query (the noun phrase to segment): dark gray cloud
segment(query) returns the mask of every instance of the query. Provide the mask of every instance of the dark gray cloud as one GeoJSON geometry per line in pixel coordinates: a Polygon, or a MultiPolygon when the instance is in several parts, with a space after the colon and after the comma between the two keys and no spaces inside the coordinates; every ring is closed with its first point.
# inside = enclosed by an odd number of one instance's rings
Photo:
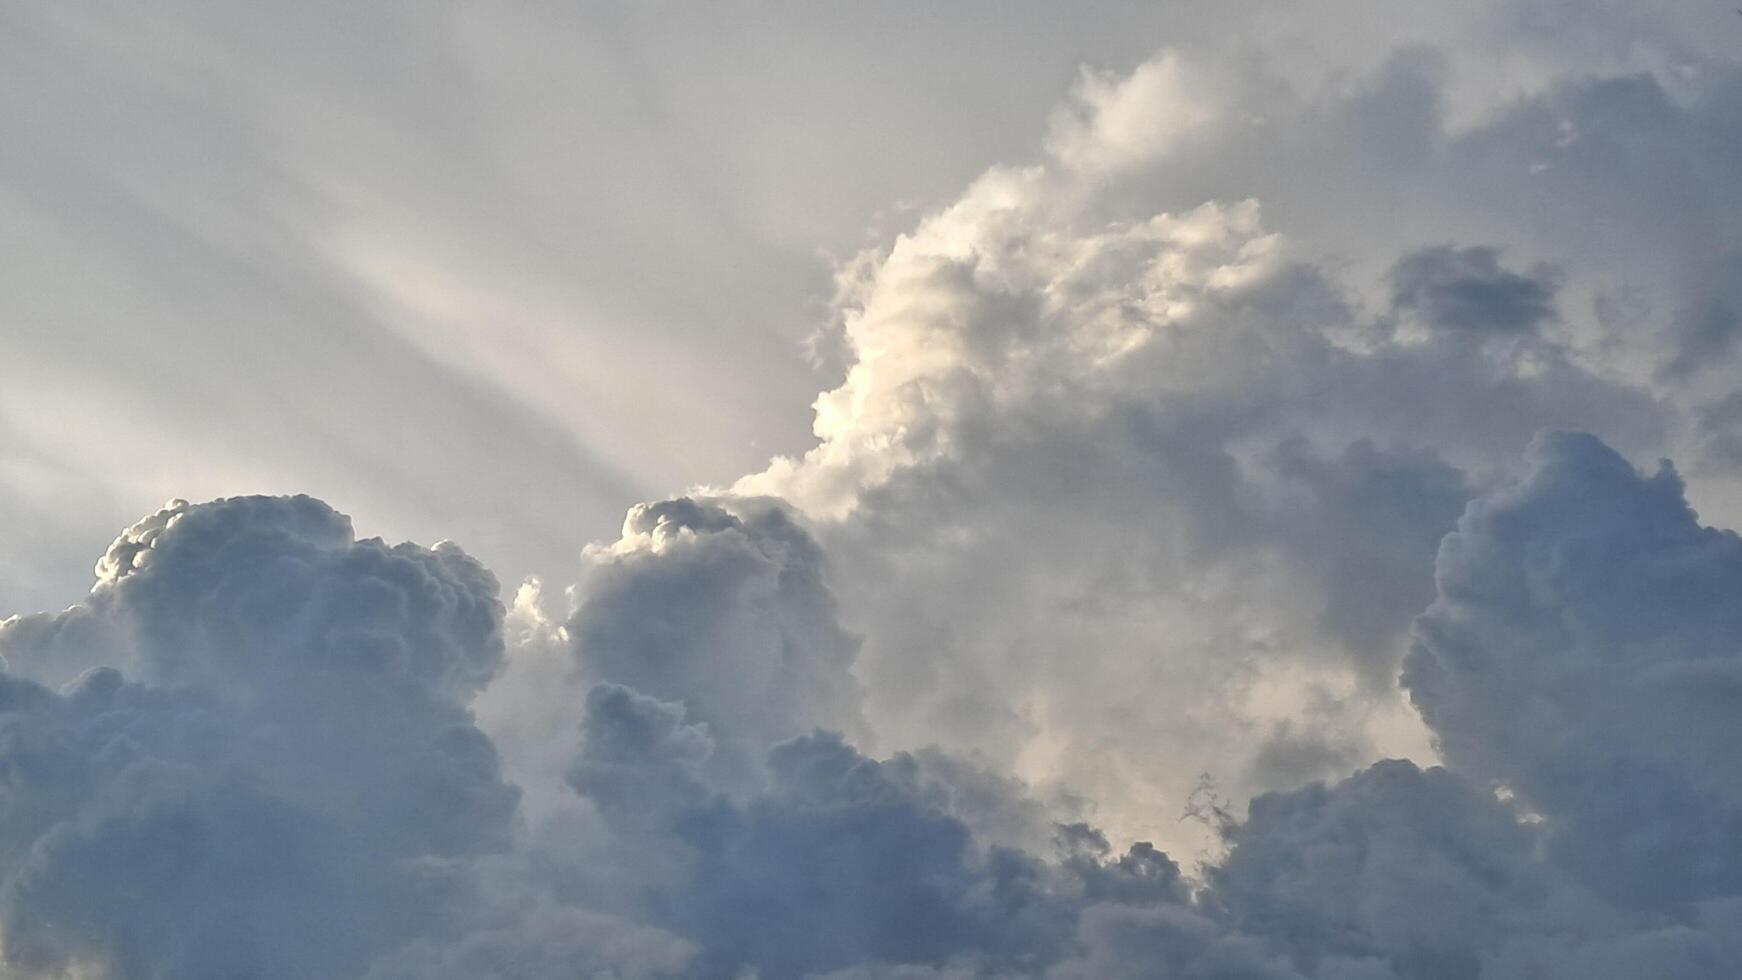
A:
{"type": "Polygon", "coordinates": [[[1742,293],[1737,286],[1738,274],[1742,272],[1742,258],[1732,254],[1719,258],[1705,267],[1692,301],[1677,313],[1674,326],[1675,347],[1673,355],[1663,367],[1667,377],[1683,380],[1691,378],[1708,368],[1728,365],[1738,335],[1742,335],[1742,293]]]}
{"type": "Polygon", "coordinates": [[[1406,762],[1386,762],[1333,786],[1322,785],[1254,800],[1247,820],[1233,830],[1230,858],[1211,872],[1213,899],[1241,929],[1272,938],[1294,961],[1311,970],[1327,957],[1376,958],[1389,963],[1398,976],[1432,980],[1479,975],[1481,963],[1532,919],[1553,916],[1567,886],[1534,859],[1532,830],[1498,802],[1444,770],[1423,771],[1406,762]]]}
{"type": "Polygon", "coordinates": [[[520,913],[513,922],[496,929],[472,931],[453,943],[424,938],[380,961],[365,976],[365,980],[475,980],[481,976],[510,980],[663,980],[687,976],[696,951],[690,943],[662,930],[579,909],[559,906],[520,913]]]}
{"type": "Polygon", "coordinates": [[[1389,273],[1392,310],[1421,318],[1430,329],[1501,335],[1534,333],[1553,316],[1557,271],[1540,267],[1527,276],[1504,269],[1497,249],[1479,246],[1461,248],[1441,244],[1413,252],[1396,261],[1389,273]]]}
{"type": "Polygon", "coordinates": [[[1725,929],[1703,929],[1674,904],[1646,910],[1610,906],[1560,867],[1541,858],[1545,834],[1553,836],[1559,815],[1533,822],[1476,783],[1441,769],[1422,770],[1404,761],[1380,763],[1342,783],[1261,797],[1253,803],[1247,821],[1231,830],[1232,851],[1225,862],[1212,870],[1206,900],[1229,927],[1263,939],[1307,976],[1372,976],[1416,980],[1599,976],[1729,976],[1736,968],[1725,929]]]}
{"type": "Polygon", "coordinates": [[[686,724],[684,704],[659,701],[616,684],[601,684],[587,693],[582,747],[569,772],[567,781],[576,791],[596,802],[605,816],[627,830],[645,826],[657,833],[669,833],[674,816],[704,804],[710,796],[701,769],[716,749],[705,725],[686,724]]]}
{"type": "Polygon", "coordinates": [[[1698,418],[1701,451],[1705,459],[1715,461],[1718,466],[1726,467],[1742,465],[1742,391],[1727,396],[1703,409],[1698,418]]]}
{"type": "Polygon", "coordinates": [[[699,727],[684,724],[678,707],[608,686],[590,696],[586,739],[573,774],[574,786],[633,835],[651,834],[647,844],[681,849],[687,870],[680,881],[647,894],[642,915],[695,942],[701,951],[695,969],[700,976],[734,976],[747,969],[768,978],[798,977],[861,964],[935,964],[972,959],[979,969],[1025,971],[1047,963],[1067,948],[1079,910],[1105,902],[1138,909],[1163,904],[1183,907],[1188,897],[1178,868],[1167,856],[1142,843],[1113,858],[1104,837],[1084,824],[1061,829],[1057,862],[978,839],[965,821],[979,808],[961,808],[963,786],[940,776],[936,763],[904,754],[882,761],[866,758],[831,732],[809,735],[769,748],[766,788],[738,803],[707,792],[695,774],[708,740],[699,727]]]}

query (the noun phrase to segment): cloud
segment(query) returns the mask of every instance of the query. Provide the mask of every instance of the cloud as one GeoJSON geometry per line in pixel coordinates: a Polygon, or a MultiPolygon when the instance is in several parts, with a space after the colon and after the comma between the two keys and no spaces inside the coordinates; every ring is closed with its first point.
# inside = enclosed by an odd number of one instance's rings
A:
{"type": "Polygon", "coordinates": [[[879,977],[1024,977],[1131,976],[1430,980],[1591,974],[1723,976],[1734,969],[1725,909],[1739,891],[1722,873],[1733,836],[1714,832],[1712,800],[1647,783],[1603,757],[1604,744],[1625,745],[1630,762],[1655,744],[1661,759],[1693,759],[1680,772],[1723,775],[1709,757],[1724,690],[1707,669],[1688,679],[1661,666],[1668,647],[1650,623],[1693,627],[1696,639],[1723,635],[1724,557],[1734,536],[1696,526],[1670,473],[1645,478],[1591,436],[1552,436],[1539,440],[1520,479],[1478,497],[1441,548],[1436,600],[1420,618],[1407,680],[1454,769],[1385,761],[1344,780],[1258,796],[1245,816],[1222,825],[1228,855],[1206,867],[1194,892],[1172,860],[1144,843],[1116,856],[1103,833],[1088,823],[1059,824],[1052,848],[1000,846],[970,824],[961,801],[1022,797],[1020,785],[982,782],[961,767],[902,753],[877,762],[830,733],[803,737],[771,748],[765,789],[733,798],[708,791],[700,776],[711,739],[680,707],[610,685],[594,691],[573,784],[635,838],[676,850],[683,871],[645,895],[639,916],[697,946],[699,975],[879,977]],[[1460,686],[1462,712],[1437,708],[1420,682],[1421,659],[1451,649],[1448,629],[1477,630],[1491,602],[1494,615],[1566,630],[1590,610],[1592,637],[1639,637],[1643,674],[1691,699],[1670,712],[1584,684],[1534,682],[1536,657],[1576,665],[1583,654],[1563,641],[1525,648],[1488,639],[1473,645],[1496,659],[1460,686]],[[1506,720],[1533,728],[1527,743],[1542,753],[1564,744],[1593,760],[1553,758],[1540,767],[1557,779],[1573,773],[1576,794],[1541,794],[1532,752],[1513,750],[1506,720]],[[1604,708],[1583,731],[1553,701],[1561,687],[1590,695],[1604,708]],[[1649,872],[1630,854],[1641,831],[1677,852],[1657,851],[1649,872]],[[1480,752],[1490,746],[1512,768],[1497,782],[1480,752]],[[1715,622],[1689,624],[1674,603],[1720,616],[1715,622]],[[1552,739],[1543,717],[1568,730],[1552,739]]]}
{"type": "Polygon", "coordinates": [[[707,762],[709,779],[718,786],[756,786],[763,753],[770,744],[825,726],[858,731],[859,685],[850,671],[859,641],[839,625],[821,550],[783,505],[770,500],[677,498],[632,508],[617,542],[590,550],[585,577],[575,593],[576,608],[566,627],[580,682],[621,684],[648,696],[682,703],[691,720],[706,726],[714,747],[707,762]]]}
{"type": "Polygon", "coordinates": [[[1734,282],[1742,259],[1732,253],[1713,263],[1706,269],[1695,299],[1677,312],[1673,334],[1676,344],[1673,356],[1663,366],[1663,373],[1670,378],[1686,380],[1713,366],[1726,363],[1733,348],[1738,333],[1742,333],[1742,296],[1738,296],[1734,282]]]}
{"type": "Polygon", "coordinates": [[[1110,172],[1138,166],[1162,155],[1218,116],[1213,101],[1217,87],[1207,73],[1188,64],[1175,52],[1163,52],[1124,75],[1084,70],[1073,92],[1071,104],[1055,114],[1047,142],[1048,151],[1066,168],[1081,172],[1110,172]]]}
{"type": "MultiPolygon", "coordinates": [[[[681,499],[636,510],[618,543],[597,549],[568,626],[555,632],[517,611],[521,639],[557,645],[574,672],[545,694],[560,702],[625,650],[640,651],[639,677],[673,692],[659,698],[604,679],[576,700],[566,784],[575,804],[515,829],[517,795],[466,706],[501,665],[505,615],[492,576],[451,544],[431,549],[354,539],[348,520],[311,498],[244,498],[169,507],[126,530],[105,555],[91,599],[63,614],[7,620],[0,639],[15,668],[0,676],[0,730],[8,788],[0,846],[0,931],[9,968],[21,975],[200,976],[526,977],[1002,978],[1161,977],[1261,980],[1504,980],[1536,976],[1727,976],[1735,967],[1730,790],[1725,762],[1727,582],[1736,537],[1697,526],[1671,470],[1645,477],[1589,435],[1539,439],[1520,478],[1478,497],[1440,548],[1435,600],[1418,620],[1406,678],[1452,769],[1384,761],[1343,780],[1257,796],[1244,816],[1217,822],[1227,854],[1189,874],[1148,842],[1117,848],[1093,823],[1048,821],[1062,806],[996,770],[933,748],[873,758],[834,732],[773,735],[804,720],[778,713],[759,730],[754,705],[721,697],[714,680],[796,646],[789,631],[744,628],[746,602],[766,622],[808,622],[808,635],[839,639],[820,550],[784,510],[764,501],[681,499]],[[595,660],[588,643],[634,636],[659,609],[661,645],[614,647],[595,660]],[[755,766],[718,770],[714,757],[768,739],[755,766]],[[140,679],[80,662],[106,652],[140,679]],[[21,675],[56,676],[77,671],[58,691],[21,675]]],[[[1367,447],[1306,472],[1394,472],[1367,447]]],[[[827,683],[811,695],[851,718],[853,701],[827,683]]],[[[834,649],[825,678],[849,677],[851,644],[834,649]]],[[[1439,474],[1438,463],[1415,459],[1396,472],[1439,474]]]]}
{"type": "Polygon", "coordinates": [[[684,811],[700,806],[710,798],[700,769],[716,749],[705,725],[686,724],[683,704],[659,701],[618,685],[602,684],[587,693],[583,743],[567,777],[574,790],[594,800],[606,816],[627,829],[648,826],[669,831],[670,826],[660,826],[684,811]]]}
{"type": "Polygon", "coordinates": [[[1683,498],[1682,483],[1667,464],[1648,477],[1589,435],[1549,434],[1532,444],[1529,472],[1520,484],[1471,508],[1442,547],[1436,569],[1440,596],[1421,618],[1403,679],[1450,761],[1473,775],[1506,786],[1553,819],[1553,843],[1561,859],[1614,901],[1651,906],[1731,894],[1742,883],[1733,847],[1742,782],[1728,747],[1740,617],[1726,597],[1742,585],[1742,542],[1734,533],[1701,526],[1683,498]]]}
{"type": "Polygon", "coordinates": [[[1512,934],[1577,903],[1563,894],[1569,887],[1534,859],[1532,830],[1497,801],[1441,769],[1423,771],[1406,761],[1381,763],[1336,786],[1321,785],[1255,799],[1247,820],[1233,830],[1229,859],[1211,871],[1213,901],[1243,930],[1271,938],[1297,962],[1311,969],[1325,957],[1376,958],[1392,964],[1398,976],[1430,978],[1478,975],[1478,964],[1512,934]]]}
{"type": "Polygon", "coordinates": [[[1212,922],[1182,907],[1134,908],[1104,905],[1086,909],[1074,942],[1079,952],[1046,972],[1047,980],[1088,980],[1092,978],[1128,980],[1157,975],[1180,980],[1209,980],[1223,976],[1245,980],[1299,980],[1300,975],[1253,940],[1224,932],[1212,922]]]}
{"type": "Polygon", "coordinates": [[[555,908],[534,912],[496,930],[472,932],[455,942],[445,943],[423,939],[377,963],[365,976],[365,980],[464,980],[484,976],[515,980],[555,980],[559,978],[610,978],[614,980],[656,980],[683,976],[695,953],[694,946],[668,932],[573,908],[555,908]]]}
{"type": "Polygon", "coordinates": [[[1529,277],[1502,268],[1497,250],[1489,247],[1458,248],[1442,245],[1425,248],[1401,257],[1390,270],[1393,310],[1420,317],[1429,329],[1518,334],[1534,333],[1554,315],[1555,270],[1539,269],[1529,277]]]}
{"type": "Polygon", "coordinates": [[[98,567],[99,581],[88,601],[63,613],[8,620],[0,629],[0,645],[10,664],[3,717],[9,808],[0,881],[0,931],[9,968],[31,977],[89,968],[119,977],[347,974],[359,970],[373,955],[440,922],[455,888],[443,863],[507,846],[518,792],[500,778],[495,747],[472,724],[465,703],[489,678],[502,657],[501,613],[495,578],[452,544],[433,549],[354,539],[348,520],[311,498],[256,498],[191,505],[178,501],[122,533],[98,567]]]}
{"type": "Polygon", "coordinates": [[[1672,905],[1643,909],[1611,906],[1562,868],[1542,859],[1544,835],[1553,835],[1556,817],[1534,819],[1461,775],[1392,760],[1378,764],[1337,785],[1318,785],[1254,800],[1247,820],[1231,830],[1231,852],[1224,863],[1210,870],[1206,901],[1229,928],[1260,938],[1306,975],[1417,978],[1520,978],[1532,976],[1724,976],[1735,968],[1718,931],[1672,920],[1681,912],[1672,905]]]}
{"type": "MultiPolygon", "coordinates": [[[[1698,450],[1706,501],[1724,502],[1732,276],[1736,67],[1683,7],[1647,19],[1616,4],[1577,6],[1592,27],[1500,0],[1399,18],[1342,3],[1307,18],[1249,8],[1181,16],[1169,48],[1126,73],[1086,70],[1030,161],[994,166],[837,270],[841,379],[815,401],[814,444],[734,483],[635,505],[616,539],[589,546],[560,613],[530,581],[505,608],[495,576],[454,544],[388,546],[311,496],[176,501],[122,532],[78,605],[0,625],[0,953],[20,977],[523,977],[1391,980],[1734,976],[1742,959],[1742,778],[1734,759],[1737,536],[1702,526],[1674,469],[1642,474],[1626,460],[1698,450]]],[[[184,259],[287,233],[294,261],[240,264],[239,278],[297,286],[287,321],[376,323],[398,338],[346,363],[347,394],[314,416],[245,420],[238,432],[287,432],[324,466],[375,465],[356,413],[445,364],[546,421],[525,427],[486,398],[447,418],[458,455],[427,454],[386,485],[478,499],[550,548],[551,502],[591,484],[566,464],[564,330],[578,308],[545,248],[504,248],[524,297],[441,272],[495,249],[493,234],[411,234],[406,201],[498,198],[530,212],[565,203],[547,122],[507,130],[477,166],[439,150],[464,121],[435,126],[383,158],[455,160],[412,198],[376,203],[368,191],[399,179],[294,126],[277,136],[323,176],[283,183],[350,220],[248,223],[175,180],[145,177],[109,225],[184,259]],[[524,347],[480,341],[471,324],[500,319],[524,347]],[[477,467],[510,445],[531,468],[477,467]]],[[[799,204],[737,209],[683,149],[722,139],[713,121],[657,139],[700,216],[626,204],[611,228],[674,225],[690,244],[668,255],[638,242],[587,267],[591,281],[657,271],[708,322],[745,316],[716,272],[806,222],[799,204]]],[[[609,456],[633,472],[670,472],[650,425],[726,459],[723,382],[674,334],[701,403],[609,436],[609,456]]],[[[190,325],[116,390],[224,386],[223,346],[190,325]]],[[[107,42],[123,75],[162,49],[88,21],[42,15],[27,36],[107,42]]],[[[514,60],[481,25],[430,46],[459,79],[514,60]]],[[[306,107],[276,48],[242,107],[306,107]]],[[[214,279],[172,263],[118,295],[199,295],[214,279]]],[[[696,106],[623,61],[620,79],[654,116],[696,106]]],[[[0,409],[57,413],[27,377],[0,409]]],[[[227,291],[200,320],[246,305],[251,331],[280,323],[227,291]]],[[[201,43],[212,64],[251,64],[257,46],[201,43]]],[[[621,397],[646,386],[590,362],[583,373],[621,397]]],[[[57,363],[53,319],[29,330],[31,357],[57,363]]],[[[133,462],[181,442],[141,436],[118,458],[133,462]]],[[[321,329],[307,364],[331,367],[336,335],[321,329]]],[[[360,133],[385,109],[370,102],[344,121],[360,133]]],[[[66,149],[68,134],[34,119],[28,131],[66,149]]],[[[234,153],[276,174],[250,137],[234,153]]]]}
{"type": "Polygon", "coordinates": [[[765,788],[740,802],[705,792],[694,772],[709,743],[699,728],[685,724],[677,708],[613,686],[589,695],[588,735],[573,775],[574,787],[647,845],[679,849],[686,869],[682,877],[646,896],[642,914],[698,945],[698,976],[732,976],[748,969],[763,977],[797,977],[869,963],[895,966],[973,960],[977,969],[1022,971],[1062,955],[1081,909],[1107,901],[1136,908],[1187,901],[1178,866],[1146,844],[1110,858],[1105,838],[1083,825],[1064,829],[1057,862],[979,839],[966,821],[983,812],[959,766],[940,770],[936,760],[902,754],[880,762],[863,756],[835,734],[819,732],[770,747],[765,788]]]}
{"type": "Polygon", "coordinates": [[[1131,221],[1104,218],[1122,183],[1061,165],[991,168],[951,204],[851,267],[836,315],[851,360],[842,384],[816,400],[817,447],[736,483],[734,492],[782,496],[807,516],[830,559],[847,624],[866,639],[857,661],[870,727],[897,748],[937,742],[952,750],[983,754],[1038,784],[1067,783],[1098,802],[1118,834],[1195,846],[1156,812],[1180,806],[1200,771],[1213,770],[1236,799],[1334,774],[1344,761],[1381,754],[1427,754],[1425,739],[1392,687],[1410,619],[1432,597],[1431,556],[1471,493],[1503,471],[1539,427],[1598,426],[1643,443],[1661,439],[1668,414],[1644,391],[1596,369],[1549,333],[1557,273],[1512,273],[1489,246],[1411,250],[1394,261],[1395,295],[1369,304],[1360,287],[1269,230],[1257,202],[1214,203],[1131,221]],[[1299,769],[1263,747],[1267,734],[1299,717],[1340,731],[1336,752],[1293,755],[1299,769]],[[1419,323],[1417,332],[1393,330],[1400,315],[1419,323]]]}

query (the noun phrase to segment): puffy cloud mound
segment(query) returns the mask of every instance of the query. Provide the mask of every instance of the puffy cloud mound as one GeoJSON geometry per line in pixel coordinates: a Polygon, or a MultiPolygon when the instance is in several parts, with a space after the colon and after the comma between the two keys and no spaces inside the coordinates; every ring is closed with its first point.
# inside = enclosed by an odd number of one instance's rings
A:
{"type": "Polygon", "coordinates": [[[763,754],[770,744],[821,727],[858,731],[859,687],[850,670],[859,641],[840,627],[820,548],[783,505],[773,501],[741,498],[695,499],[685,497],[640,505],[630,510],[619,541],[589,550],[586,569],[566,631],[582,683],[619,683],[651,697],[683,703],[692,720],[707,725],[715,748],[708,760],[709,776],[723,786],[756,786],[763,754]]]}
{"type": "MultiPolygon", "coordinates": [[[[934,748],[877,758],[815,723],[828,710],[855,721],[851,638],[836,622],[823,552],[786,511],[766,501],[681,499],[636,509],[619,543],[595,549],[566,628],[525,630],[524,640],[570,663],[544,696],[570,705],[563,772],[518,767],[521,779],[552,779],[571,801],[516,833],[516,797],[468,706],[503,660],[504,613],[493,577],[457,549],[356,541],[345,518],[310,498],[245,498],[171,507],[126,531],[103,560],[92,596],[67,612],[7,620],[0,641],[15,667],[0,675],[0,931],[8,970],[22,977],[292,977],[734,978],[1436,980],[1735,975],[1742,931],[1722,674],[1735,617],[1721,602],[1742,563],[1736,536],[1698,526],[1670,469],[1645,477],[1592,436],[1548,435],[1533,444],[1526,473],[1474,501],[1440,549],[1435,600],[1419,618],[1405,680],[1444,748],[1449,770],[1384,761],[1343,780],[1257,796],[1242,819],[1208,803],[1227,855],[1190,873],[1150,843],[1114,848],[1105,833],[996,769],[934,748]]],[[[1439,464],[1354,449],[1340,459],[1293,458],[1290,464],[1342,497],[1369,472],[1434,485],[1439,464]]]]}
{"type": "Polygon", "coordinates": [[[1618,908],[1542,857],[1544,837],[1555,832],[1473,782],[1442,769],[1422,770],[1410,763],[1390,760],[1337,784],[1263,796],[1253,802],[1247,821],[1230,830],[1231,853],[1211,871],[1205,901],[1228,928],[1258,938],[1307,976],[1395,978],[1399,980],[1520,980],[1530,977],[1723,977],[1736,971],[1730,928],[1706,928],[1684,910],[1618,908]]]}
{"type": "MultiPolygon", "coordinates": [[[[1091,824],[1057,823],[1050,847],[1033,842],[1033,801],[1020,785],[986,778],[934,751],[874,760],[830,733],[773,744],[759,789],[722,794],[707,778],[713,728],[680,704],[607,683],[591,691],[571,784],[633,849],[671,860],[620,913],[693,943],[695,976],[830,977],[1222,977],[1291,980],[1523,980],[1530,977],[1729,976],[1737,969],[1735,915],[1742,893],[1724,874],[1739,852],[1725,827],[1725,770],[1712,755],[1724,736],[1721,719],[1690,705],[1669,715],[1631,710],[1642,701],[1602,688],[1634,681],[1612,671],[1594,677],[1567,629],[1636,648],[1643,678],[1702,648],[1722,658],[1731,614],[1713,600],[1728,588],[1734,536],[1697,527],[1670,471],[1644,478],[1593,436],[1549,435],[1537,441],[1520,478],[1477,497],[1440,550],[1436,599],[1418,619],[1406,677],[1452,768],[1385,761],[1341,781],[1258,796],[1243,819],[1217,817],[1228,855],[1203,867],[1195,890],[1172,859],[1144,843],[1118,854],[1091,824]],[[1687,787],[1640,801],[1619,760],[1687,778],[1687,787]],[[1568,726],[1575,695],[1605,709],[1558,741],[1528,726],[1568,726]],[[1456,659],[1430,688],[1426,658],[1482,654],[1480,669],[1456,659]],[[1570,771],[1574,794],[1544,792],[1538,769],[1557,780],[1570,771]]],[[[1438,462],[1389,458],[1358,446],[1336,461],[1280,447],[1281,458],[1357,513],[1384,513],[1348,488],[1369,485],[1349,474],[1437,474],[1438,462]]],[[[1404,486],[1461,486],[1455,478],[1407,476],[1404,486]]],[[[688,620],[708,636],[712,620],[688,620]]]]}
{"type": "Polygon", "coordinates": [[[1566,884],[1535,860],[1533,830],[1499,802],[1442,769],[1422,771],[1406,761],[1381,763],[1332,788],[1322,785],[1254,800],[1247,821],[1231,831],[1232,852],[1212,873],[1214,900],[1241,929],[1270,938],[1296,961],[1310,968],[1330,957],[1381,959],[1403,977],[1470,977],[1516,933],[1553,928],[1582,910],[1566,884]]]}
{"type": "Polygon", "coordinates": [[[443,863],[507,845],[518,792],[500,777],[495,747],[472,723],[465,702],[488,680],[502,656],[502,613],[495,577],[451,544],[433,549],[354,539],[347,519],[311,498],[257,497],[194,506],[177,501],[123,533],[98,566],[99,580],[89,599],[63,613],[11,619],[0,627],[0,646],[10,663],[0,715],[8,818],[0,835],[0,932],[8,968],[26,977],[88,970],[119,977],[295,977],[354,973],[380,950],[440,923],[456,886],[443,863]]]}
{"type": "Polygon", "coordinates": [[[838,315],[850,360],[843,383],[816,400],[817,447],[736,484],[738,492],[780,494],[803,512],[832,560],[845,621],[865,638],[858,664],[870,726],[894,748],[933,743],[986,756],[1038,783],[1065,782],[1098,801],[1118,834],[1189,842],[1172,819],[1202,771],[1215,771],[1234,798],[1345,773],[1375,754],[1424,753],[1424,739],[1392,683],[1411,618],[1432,598],[1431,555],[1475,488],[1495,477],[1539,427],[1600,424],[1628,435],[1651,429],[1657,411],[1637,390],[1597,373],[1545,330],[1555,317],[1556,273],[1515,271],[1492,247],[1432,247],[1407,253],[1390,274],[1396,292],[1374,309],[1351,283],[1296,254],[1250,200],[1109,223],[1095,205],[1106,190],[1083,172],[1053,164],[989,170],[958,200],[847,270],[838,315]]]}
{"type": "Polygon", "coordinates": [[[1473,776],[1505,786],[1551,818],[1557,855],[1614,900],[1647,907],[1741,891],[1742,774],[1734,750],[1737,679],[1742,676],[1742,538],[1701,525],[1683,498],[1682,482],[1667,464],[1645,476],[1589,435],[1549,434],[1531,445],[1529,473],[1519,484],[1471,507],[1442,546],[1436,570],[1440,596],[1417,623],[1419,638],[1409,656],[1404,680],[1450,761],[1473,776]]]}
{"type": "MultiPolygon", "coordinates": [[[[638,914],[694,942],[700,950],[696,976],[734,976],[747,969],[768,978],[797,977],[869,963],[891,966],[973,961],[977,969],[1021,971],[1046,965],[1066,950],[1081,910],[1105,902],[1131,908],[1184,904],[1188,897],[1177,865],[1143,843],[1113,859],[1104,836],[1083,825],[1061,827],[1055,861],[979,838],[969,824],[987,809],[967,771],[903,753],[883,761],[867,758],[833,733],[820,732],[771,746],[765,787],[740,802],[707,791],[695,773],[712,744],[702,727],[685,723],[681,707],[610,685],[589,694],[585,741],[571,776],[574,787],[608,815],[628,838],[680,852],[684,873],[644,895],[638,914]]],[[[1019,807],[1021,800],[1006,796],[999,804],[1019,807]]]]}

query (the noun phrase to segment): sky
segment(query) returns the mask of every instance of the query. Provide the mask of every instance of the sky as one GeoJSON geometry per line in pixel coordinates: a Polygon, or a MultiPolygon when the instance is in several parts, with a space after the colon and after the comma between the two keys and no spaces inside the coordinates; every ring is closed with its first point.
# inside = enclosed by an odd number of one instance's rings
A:
{"type": "Polygon", "coordinates": [[[1742,976],[1742,537],[1742,149],[1742,19],[1726,4],[1624,0],[829,3],[23,3],[0,9],[0,760],[0,977],[100,980],[566,980],[1589,980],[1742,976]]]}

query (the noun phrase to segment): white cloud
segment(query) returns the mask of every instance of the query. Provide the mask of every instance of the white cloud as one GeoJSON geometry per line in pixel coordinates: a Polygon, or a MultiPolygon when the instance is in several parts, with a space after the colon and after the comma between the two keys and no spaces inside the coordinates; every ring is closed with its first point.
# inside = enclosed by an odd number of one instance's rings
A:
{"type": "Polygon", "coordinates": [[[1164,52],[1123,75],[1084,69],[1072,93],[1071,104],[1055,114],[1046,149],[1067,169],[1088,173],[1110,173],[1155,162],[1197,130],[1218,118],[1217,94],[1225,83],[1204,70],[1195,70],[1176,52],[1164,52]]]}

